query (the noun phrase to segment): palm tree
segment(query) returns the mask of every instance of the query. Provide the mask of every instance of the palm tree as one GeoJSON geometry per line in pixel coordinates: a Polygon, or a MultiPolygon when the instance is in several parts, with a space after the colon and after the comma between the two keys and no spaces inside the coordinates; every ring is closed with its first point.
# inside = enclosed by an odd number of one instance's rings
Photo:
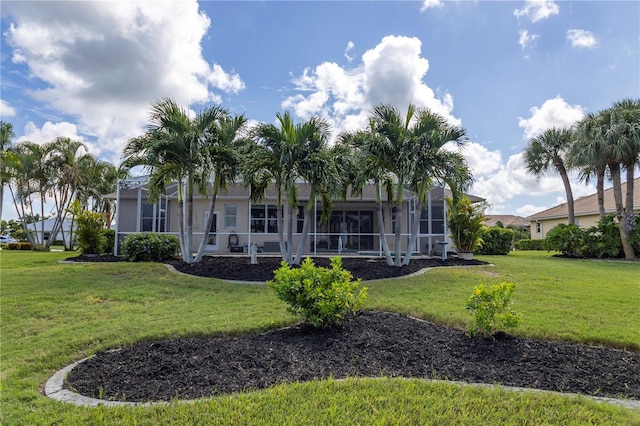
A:
{"type": "Polygon", "coordinates": [[[206,193],[209,176],[205,169],[207,150],[205,142],[206,134],[216,121],[224,117],[224,110],[216,107],[206,109],[191,119],[186,111],[170,98],[164,98],[152,103],[150,115],[150,124],[146,133],[140,137],[130,140],[125,148],[122,168],[126,170],[136,166],[144,166],[150,171],[149,184],[149,198],[157,200],[160,194],[165,191],[166,183],[177,182],[179,207],[178,213],[180,245],[184,262],[193,264],[193,197],[196,189],[201,193],[206,193]]]}
{"type": "Polygon", "coordinates": [[[310,190],[309,199],[304,210],[304,216],[302,234],[293,264],[300,264],[308,235],[312,212],[317,198],[321,199],[322,211],[320,223],[326,223],[329,219],[331,214],[334,196],[337,196],[342,183],[338,168],[337,158],[333,155],[337,152],[328,148],[329,124],[324,120],[316,117],[296,127],[296,141],[301,153],[297,162],[297,167],[300,178],[306,183],[310,190]]]}
{"type": "Polygon", "coordinates": [[[575,224],[574,204],[572,191],[565,162],[565,158],[571,146],[572,140],[572,133],[569,128],[553,128],[545,130],[542,134],[531,139],[524,151],[525,157],[525,163],[527,171],[539,178],[546,172],[552,168],[556,170],[560,175],[564,185],[567,198],[568,212],[568,219],[570,224],[575,224]]]}
{"type": "Polygon", "coordinates": [[[592,177],[596,177],[597,198],[600,218],[604,218],[605,214],[604,197],[604,183],[607,166],[603,151],[605,143],[602,130],[602,121],[600,115],[592,113],[588,113],[585,117],[576,124],[573,129],[574,141],[568,153],[567,159],[570,167],[575,168],[579,171],[580,180],[588,183],[592,177]]]}
{"type": "Polygon", "coordinates": [[[426,109],[416,111],[416,123],[413,128],[414,146],[413,171],[410,182],[410,187],[416,195],[416,204],[407,253],[402,263],[408,266],[417,240],[422,208],[426,204],[429,191],[433,188],[435,183],[446,183],[452,191],[456,200],[463,191],[469,188],[472,181],[472,176],[464,158],[461,154],[443,149],[444,145],[452,140],[461,148],[465,142],[466,131],[462,127],[449,125],[445,118],[426,109]]]}
{"type": "Polygon", "coordinates": [[[384,187],[388,200],[393,199],[395,177],[390,171],[386,161],[382,158],[371,154],[375,147],[385,142],[384,138],[368,129],[355,132],[344,132],[338,138],[338,149],[342,150],[342,158],[351,160],[343,165],[347,172],[342,175],[348,177],[343,181],[349,184],[342,187],[342,196],[346,200],[348,188],[350,185],[352,195],[357,196],[362,194],[363,189],[369,182],[373,182],[376,200],[376,216],[380,242],[386,261],[389,266],[395,265],[385,236],[384,212],[382,198],[382,192],[384,187]]]}
{"type": "Polygon", "coordinates": [[[0,121],[0,221],[2,218],[2,208],[4,197],[4,186],[8,183],[9,179],[6,161],[5,158],[5,154],[10,147],[12,139],[16,136],[13,131],[13,127],[11,123],[0,121]]]}
{"type": "Polygon", "coordinates": [[[629,234],[634,227],[635,219],[633,209],[634,173],[636,165],[640,164],[640,100],[625,99],[614,104],[613,107],[600,113],[603,124],[603,130],[605,143],[603,151],[611,176],[617,216],[622,243],[626,259],[631,259],[635,257],[629,234]],[[622,170],[626,170],[627,187],[626,200],[626,207],[622,194],[621,174],[622,170]]]}
{"type": "MultiPolygon", "coordinates": [[[[295,179],[291,182],[292,175],[289,170],[293,167],[293,158],[290,153],[295,126],[289,112],[285,112],[283,116],[277,112],[276,117],[279,123],[279,127],[272,124],[260,123],[252,129],[251,135],[255,143],[244,149],[244,159],[242,167],[242,174],[244,185],[250,188],[252,202],[260,202],[272,184],[276,192],[276,224],[281,255],[283,260],[290,264],[292,263],[291,244],[287,247],[284,237],[283,211],[285,194],[289,201],[298,201],[293,196],[297,194],[295,186],[295,179]]],[[[291,217],[292,208],[289,212],[291,217]]]]}
{"type": "Polygon", "coordinates": [[[239,159],[239,147],[247,142],[238,138],[246,124],[247,120],[243,115],[231,117],[226,110],[220,110],[220,116],[206,133],[204,142],[206,153],[204,171],[208,171],[213,177],[208,218],[204,231],[204,235],[195,258],[195,262],[201,261],[203,256],[213,221],[216,199],[220,190],[225,190],[230,182],[234,180],[237,174],[239,159]]]}

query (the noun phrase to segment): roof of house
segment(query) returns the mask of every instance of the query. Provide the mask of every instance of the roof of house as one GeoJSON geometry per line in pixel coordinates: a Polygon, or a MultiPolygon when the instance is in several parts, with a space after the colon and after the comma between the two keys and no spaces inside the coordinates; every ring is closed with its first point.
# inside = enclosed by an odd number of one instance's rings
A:
{"type": "Polygon", "coordinates": [[[523,227],[530,226],[530,221],[521,216],[511,215],[486,215],[484,223],[488,226],[496,226],[497,222],[501,222],[505,227],[510,226],[514,226],[523,227]]]}
{"type": "MultiPolygon", "coordinates": [[[[574,200],[574,211],[576,216],[586,216],[599,214],[597,197],[597,193],[591,195],[582,197],[574,200]]],[[[526,219],[531,221],[564,218],[568,217],[568,203],[564,203],[527,217],[526,219]]],[[[613,188],[609,188],[604,190],[604,200],[605,212],[610,213],[615,212],[615,204],[613,192],[613,188]]],[[[640,177],[634,180],[634,210],[640,210],[640,177]]],[[[626,182],[622,184],[622,195],[624,200],[626,192],[626,182]]]]}

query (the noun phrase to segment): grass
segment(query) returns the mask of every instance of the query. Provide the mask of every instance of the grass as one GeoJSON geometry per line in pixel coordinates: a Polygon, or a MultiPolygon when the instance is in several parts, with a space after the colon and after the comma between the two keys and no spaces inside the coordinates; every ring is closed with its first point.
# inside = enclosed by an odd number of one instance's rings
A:
{"type": "MultiPolygon", "coordinates": [[[[523,393],[403,379],[334,380],[280,385],[270,389],[155,407],[84,408],[50,400],[40,395],[44,383],[57,369],[98,351],[141,341],[180,336],[216,336],[247,333],[279,327],[295,321],[267,286],[225,284],[217,280],[175,275],[159,264],[57,264],[70,253],[55,252],[45,253],[0,251],[1,316],[0,423],[4,425],[79,424],[451,424],[467,423],[526,424],[640,424],[640,412],[576,398],[529,392],[523,393]]],[[[463,307],[476,284],[514,281],[517,285],[513,303],[524,319],[515,334],[640,350],[640,321],[635,308],[640,305],[640,263],[579,261],[550,258],[547,253],[522,252],[503,257],[481,257],[496,265],[476,268],[436,269],[416,278],[370,282],[367,308],[402,312],[462,328],[471,316],[463,307]]]]}

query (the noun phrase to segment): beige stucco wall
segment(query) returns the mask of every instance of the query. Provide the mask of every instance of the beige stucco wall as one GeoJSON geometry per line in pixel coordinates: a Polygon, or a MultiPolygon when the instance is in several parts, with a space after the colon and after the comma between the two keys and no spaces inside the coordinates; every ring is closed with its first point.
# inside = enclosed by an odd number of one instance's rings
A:
{"type": "MultiPolygon", "coordinates": [[[[554,219],[540,220],[531,222],[531,238],[535,240],[538,239],[544,239],[549,231],[560,223],[568,224],[568,218],[556,218],[554,219]],[[538,222],[542,224],[542,233],[538,232],[538,222]]],[[[597,214],[592,215],[588,215],[576,217],[577,225],[583,228],[587,228],[596,226],[601,217],[597,214]]]]}

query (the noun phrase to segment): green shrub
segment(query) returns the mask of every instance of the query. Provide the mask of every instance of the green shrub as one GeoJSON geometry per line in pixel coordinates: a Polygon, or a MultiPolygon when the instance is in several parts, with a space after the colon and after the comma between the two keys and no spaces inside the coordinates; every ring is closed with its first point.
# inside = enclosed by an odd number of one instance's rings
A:
{"type": "Polygon", "coordinates": [[[456,202],[451,198],[446,198],[447,206],[447,223],[452,240],[458,253],[472,253],[484,243],[481,237],[481,231],[484,227],[483,223],[485,219],[486,204],[472,203],[470,199],[465,196],[456,202]]]}
{"type": "MultiPolygon", "coordinates": [[[[31,250],[38,252],[49,252],[50,250],[51,249],[44,244],[35,244],[37,245],[33,245],[30,249],[31,250]]],[[[21,248],[21,250],[29,250],[29,249],[21,248]]]]}
{"type": "Polygon", "coordinates": [[[19,250],[30,251],[34,248],[32,248],[32,244],[28,242],[13,242],[15,243],[10,243],[6,244],[6,249],[9,250],[19,250]]]}
{"type": "Polygon", "coordinates": [[[579,252],[586,257],[603,258],[618,258],[624,256],[623,249],[618,226],[614,215],[610,214],[601,219],[596,226],[585,230],[584,243],[579,252]]]}
{"type": "Polygon", "coordinates": [[[176,236],[156,233],[134,233],[127,236],[124,240],[122,246],[124,256],[130,261],[155,261],[168,259],[179,252],[179,242],[176,236]]]}
{"type": "Polygon", "coordinates": [[[484,242],[482,246],[475,251],[476,254],[492,255],[507,255],[511,250],[513,239],[516,233],[512,230],[496,226],[497,227],[486,228],[486,227],[481,230],[481,237],[484,242]]]}
{"type": "Polygon", "coordinates": [[[113,253],[115,241],[115,230],[111,229],[104,229],[103,231],[103,235],[105,239],[104,249],[103,252],[106,253],[113,253]]]}
{"type": "Polygon", "coordinates": [[[106,242],[104,234],[104,228],[105,220],[103,214],[89,211],[85,209],[76,215],[75,219],[77,223],[77,227],[76,236],[80,251],[83,254],[102,254],[104,251],[104,246],[106,242]]]}
{"type": "Polygon", "coordinates": [[[488,337],[492,337],[495,332],[500,328],[507,328],[516,327],[521,319],[521,315],[511,310],[511,297],[515,289],[515,283],[503,282],[497,285],[493,285],[489,290],[484,284],[481,284],[474,289],[474,293],[469,299],[466,306],[474,315],[473,321],[468,327],[468,334],[473,337],[479,332],[488,337]]]}
{"type": "Polygon", "coordinates": [[[545,241],[545,247],[549,250],[553,250],[558,251],[566,255],[574,255],[579,254],[579,250],[583,247],[585,239],[585,230],[574,224],[566,224],[562,223],[557,225],[548,232],[545,241]]]}
{"type": "Polygon", "coordinates": [[[342,267],[342,263],[340,257],[333,257],[331,261],[331,268],[316,267],[310,258],[305,259],[299,267],[293,268],[283,261],[282,266],[274,272],[274,279],[267,283],[270,288],[274,289],[278,297],[290,305],[288,310],[297,315],[302,315],[306,321],[316,327],[327,327],[340,324],[346,315],[355,313],[364,301],[366,297],[367,287],[360,287],[361,279],[352,282],[353,275],[342,267]]]}
{"type": "Polygon", "coordinates": [[[515,242],[514,247],[518,250],[524,250],[522,251],[531,250],[545,250],[545,240],[542,239],[538,240],[526,239],[522,239],[515,242]]]}

